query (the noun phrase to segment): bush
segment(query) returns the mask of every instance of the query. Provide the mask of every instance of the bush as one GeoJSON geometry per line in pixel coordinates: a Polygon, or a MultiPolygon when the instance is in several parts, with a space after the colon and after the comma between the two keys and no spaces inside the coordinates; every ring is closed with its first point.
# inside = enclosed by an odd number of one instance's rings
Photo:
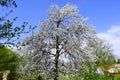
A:
{"type": "Polygon", "coordinates": [[[18,54],[9,49],[5,47],[1,47],[0,50],[0,71],[9,70],[10,70],[10,74],[8,76],[8,80],[15,80],[16,77],[17,79],[17,69],[18,69],[20,64],[18,63],[20,63],[20,59],[18,54]]]}

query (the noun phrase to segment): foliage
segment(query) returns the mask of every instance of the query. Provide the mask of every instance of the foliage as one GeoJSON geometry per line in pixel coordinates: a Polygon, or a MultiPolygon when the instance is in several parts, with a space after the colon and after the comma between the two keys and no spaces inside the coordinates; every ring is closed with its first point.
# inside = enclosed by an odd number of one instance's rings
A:
{"type": "Polygon", "coordinates": [[[19,64],[19,55],[11,50],[5,47],[1,47],[0,50],[0,71],[9,70],[10,70],[10,75],[9,75],[11,79],[17,76],[17,70],[19,66],[20,62],[19,64]]]}
{"type": "Polygon", "coordinates": [[[94,48],[92,53],[95,55],[94,59],[98,67],[101,67],[104,72],[104,73],[108,73],[107,72],[111,65],[116,63],[115,58],[112,52],[111,46],[107,43],[105,43],[105,41],[99,39],[98,38],[96,43],[94,43],[93,48],[94,48]]]}
{"type": "MultiPolygon", "coordinates": [[[[120,78],[118,77],[119,78],[109,76],[101,75],[94,75],[92,79],[85,79],[88,80],[119,80],[120,78]]],[[[82,78],[70,77],[66,78],[68,77],[63,77],[58,80],[84,80],[82,78]]]]}
{"type": "MultiPolygon", "coordinates": [[[[14,19],[9,19],[8,16],[14,11],[12,10],[8,11],[6,11],[5,14],[0,17],[0,44],[4,45],[7,44],[12,44],[12,46],[14,42],[14,44],[18,42],[18,38],[19,39],[21,34],[27,33],[34,28],[36,27],[32,27],[30,26],[28,31],[25,31],[25,27],[29,24],[27,22],[23,22],[22,26],[13,26],[15,21],[16,21],[17,17],[12,18],[14,19]]],[[[0,6],[4,7],[3,8],[3,9],[7,7],[9,8],[10,7],[17,7],[17,5],[15,1],[16,0],[0,0],[0,6]]]]}
{"type": "MultiPolygon", "coordinates": [[[[67,4],[64,7],[60,8],[59,7],[55,5],[51,6],[51,7],[48,12],[49,16],[46,20],[41,22],[41,28],[39,32],[34,34],[26,39],[23,43],[25,46],[27,50],[26,55],[31,62],[29,63],[28,64],[28,65],[32,64],[32,69],[35,73],[38,73],[38,75],[46,75],[50,78],[54,78],[54,80],[59,80],[57,79],[61,76],[59,75],[67,75],[73,77],[79,77],[83,79],[84,80],[89,80],[94,78],[94,75],[98,67],[101,67],[104,71],[107,70],[108,66],[112,64],[114,64],[115,60],[109,45],[105,44],[102,40],[98,39],[95,32],[92,27],[93,26],[90,26],[85,23],[87,19],[88,18],[83,18],[83,17],[79,15],[77,8],[75,5],[67,4]]],[[[28,68],[26,69],[29,71],[30,71],[28,68]]],[[[31,66],[29,67],[30,69],[31,67],[31,66]]]]}
{"type": "Polygon", "coordinates": [[[0,0],[0,5],[5,7],[9,7],[12,6],[17,7],[17,5],[15,1],[16,0],[0,0]]]}
{"type": "MultiPolygon", "coordinates": [[[[91,44],[87,44],[89,45],[86,49],[86,53],[89,53],[89,55],[86,55],[86,60],[83,64],[85,65],[81,66],[83,67],[79,69],[79,76],[84,80],[94,80],[94,76],[95,76],[94,74],[96,73],[98,68],[101,68],[105,75],[107,75],[108,71],[108,69],[109,69],[111,65],[116,63],[115,60],[115,58],[113,54],[112,53],[111,46],[110,46],[102,40],[97,38],[95,39],[97,40],[93,40],[95,41],[90,43],[91,44]]],[[[97,74],[101,74],[103,73],[99,73],[97,74]]]]}
{"type": "Polygon", "coordinates": [[[120,64],[120,58],[118,58],[117,61],[118,64],[120,64]]]}
{"type": "Polygon", "coordinates": [[[65,63],[62,62],[65,62],[64,58],[65,58],[69,61],[76,64],[81,64],[85,59],[84,55],[85,57],[84,51],[87,44],[88,43],[94,41],[94,39],[96,36],[95,32],[94,32],[93,28],[85,23],[86,19],[79,15],[77,8],[75,5],[66,4],[64,7],[60,8],[57,6],[56,5],[52,6],[51,7],[49,10],[49,18],[44,21],[41,22],[41,28],[39,32],[40,33],[34,34],[32,36],[26,39],[26,41],[28,52],[29,57],[31,58],[36,66],[36,68],[39,73],[43,73],[47,75],[51,75],[54,79],[54,80],[58,80],[59,74],[60,68],[61,70],[61,65],[65,63]]]}
{"type": "Polygon", "coordinates": [[[81,78],[73,77],[62,77],[58,80],[81,80],[81,78]]]}
{"type": "Polygon", "coordinates": [[[24,78],[24,80],[37,80],[37,77],[34,75],[26,75],[22,78],[24,78]]]}

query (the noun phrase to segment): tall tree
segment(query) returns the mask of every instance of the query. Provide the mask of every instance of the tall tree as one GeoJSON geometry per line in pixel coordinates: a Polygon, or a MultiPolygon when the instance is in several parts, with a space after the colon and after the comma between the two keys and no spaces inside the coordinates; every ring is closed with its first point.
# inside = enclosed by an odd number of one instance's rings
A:
{"type": "Polygon", "coordinates": [[[64,7],[60,8],[59,7],[55,5],[51,6],[48,13],[49,14],[49,18],[44,21],[41,22],[41,28],[39,32],[40,33],[35,34],[26,40],[27,46],[30,51],[31,54],[28,54],[32,57],[31,61],[32,60],[36,63],[40,69],[41,66],[43,67],[42,69],[46,69],[46,67],[47,67],[47,70],[46,71],[50,69],[52,70],[53,74],[54,80],[58,80],[59,74],[59,65],[61,60],[65,61],[69,60],[74,61],[78,60],[81,61],[84,59],[84,52],[85,46],[89,43],[94,40],[95,36],[95,33],[92,27],[86,24],[85,21],[88,19],[83,17],[79,15],[77,8],[75,5],[67,4],[64,7]],[[49,67],[48,67],[47,66],[51,66],[49,67]]]}

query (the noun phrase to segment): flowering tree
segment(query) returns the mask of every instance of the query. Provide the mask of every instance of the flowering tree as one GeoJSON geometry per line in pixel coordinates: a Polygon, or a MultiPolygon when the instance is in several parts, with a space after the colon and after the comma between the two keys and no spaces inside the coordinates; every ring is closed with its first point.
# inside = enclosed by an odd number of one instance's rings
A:
{"type": "Polygon", "coordinates": [[[84,18],[79,15],[77,8],[75,5],[66,4],[64,7],[60,8],[59,7],[55,5],[51,6],[51,7],[48,12],[49,16],[49,18],[44,21],[41,22],[41,27],[40,31],[36,34],[32,34],[34,35],[26,39],[27,47],[31,54],[29,54],[34,62],[37,64],[40,69],[38,70],[43,70],[47,71],[52,70],[53,74],[54,80],[58,80],[59,75],[60,63],[63,64],[62,61],[67,62],[67,61],[71,61],[75,62],[76,61],[80,62],[84,61],[85,57],[84,56],[86,55],[84,51],[88,43],[92,42],[96,36],[94,31],[93,28],[85,23],[87,19],[88,18],[84,18]]]}
{"type": "Polygon", "coordinates": [[[80,73],[78,73],[83,80],[96,80],[95,76],[94,74],[96,73],[101,74],[107,74],[108,72],[108,70],[111,66],[112,65],[116,63],[115,58],[112,52],[111,46],[109,44],[102,40],[98,38],[97,38],[93,41],[95,42],[90,42],[87,46],[85,50],[85,51],[87,54],[85,59],[86,59],[82,64],[83,67],[78,69],[78,72],[80,73]],[[98,69],[100,69],[104,72],[102,73],[102,72],[100,73],[99,71],[97,72],[98,69]]]}
{"type": "MultiPolygon", "coordinates": [[[[110,44],[109,44],[102,40],[98,39],[97,40],[97,41],[93,43],[95,44],[92,44],[92,45],[91,49],[92,47],[91,52],[92,50],[91,54],[94,55],[94,60],[96,63],[97,67],[103,68],[102,69],[106,75],[107,72],[108,74],[108,70],[111,66],[112,65],[116,63],[115,57],[114,56],[112,52],[112,50],[110,44]]],[[[88,51],[90,51],[89,49],[88,51]]]]}

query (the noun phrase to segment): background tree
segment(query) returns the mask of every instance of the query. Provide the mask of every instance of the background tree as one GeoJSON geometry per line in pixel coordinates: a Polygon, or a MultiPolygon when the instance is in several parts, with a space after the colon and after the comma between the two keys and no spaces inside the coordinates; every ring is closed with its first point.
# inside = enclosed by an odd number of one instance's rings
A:
{"type": "Polygon", "coordinates": [[[120,64],[120,58],[117,59],[117,64],[120,64]]]}
{"type": "Polygon", "coordinates": [[[17,76],[17,70],[19,67],[20,62],[19,59],[20,61],[20,56],[16,53],[9,49],[5,47],[1,47],[0,50],[0,71],[9,70],[10,70],[9,78],[10,80],[13,79],[17,76]]]}
{"type": "Polygon", "coordinates": [[[100,39],[97,39],[96,43],[95,41],[94,44],[90,45],[92,46],[92,50],[91,51],[93,52],[91,52],[94,57],[93,58],[98,68],[99,67],[105,72],[103,73],[107,73],[109,68],[114,64],[116,63],[115,58],[115,56],[113,55],[111,47],[109,43],[107,43],[104,41],[100,39]]]}
{"type": "MultiPolygon", "coordinates": [[[[41,28],[39,32],[40,33],[35,34],[27,39],[26,42],[30,54],[28,55],[30,55],[32,59],[30,60],[33,60],[39,69],[36,70],[45,70],[40,72],[48,71],[50,70],[53,73],[51,73],[54,79],[54,80],[58,80],[60,67],[59,65],[62,64],[62,61],[67,61],[76,62],[76,61],[80,63],[81,62],[85,60],[84,54],[85,56],[86,54],[84,53],[85,47],[86,47],[88,43],[92,42],[96,36],[94,31],[92,27],[86,24],[85,22],[87,18],[84,18],[79,15],[77,8],[75,5],[66,4],[64,7],[60,8],[58,6],[54,5],[50,7],[48,14],[49,14],[49,18],[44,21],[41,22],[41,28]]],[[[46,73],[48,72],[44,72],[46,73]]]]}
{"type": "Polygon", "coordinates": [[[16,0],[0,0],[0,5],[4,7],[5,5],[5,7],[9,7],[12,6],[17,7],[17,5],[15,1],[16,0]]]}
{"type": "MultiPolygon", "coordinates": [[[[0,16],[0,44],[2,45],[7,44],[11,44],[15,43],[13,44],[18,43],[14,41],[18,41],[19,37],[20,39],[20,34],[28,33],[29,31],[30,30],[34,29],[32,28],[34,27],[29,26],[31,27],[28,27],[29,30],[27,31],[26,32],[25,27],[29,24],[27,22],[23,22],[22,26],[13,26],[15,21],[16,21],[17,17],[13,18],[14,19],[9,19],[9,17],[8,16],[14,11],[12,10],[8,11],[7,10],[5,14],[0,16]]],[[[16,9],[17,5],[16,3],[15,0],[0,0],[0,5],[1,9],[13,7],[15,7],[16,9]]]]}

